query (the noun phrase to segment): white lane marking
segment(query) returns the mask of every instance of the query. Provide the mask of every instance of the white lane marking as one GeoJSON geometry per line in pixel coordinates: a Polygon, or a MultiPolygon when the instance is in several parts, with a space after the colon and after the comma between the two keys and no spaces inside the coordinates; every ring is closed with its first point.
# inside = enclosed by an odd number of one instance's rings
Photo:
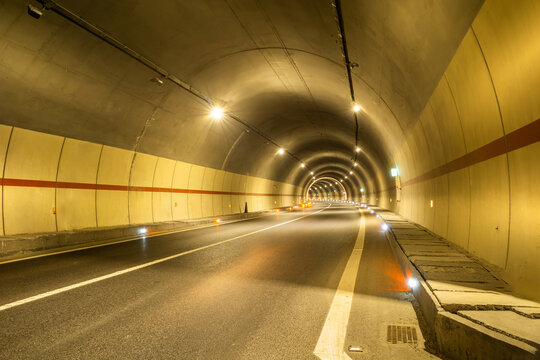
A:
{"type": "Polygon", "coordinates": [[[328,209],[331,205],[313,213],[301,216],[301,217],[277,224],[228,239],[190,250],[179,253],[166,257],[118,271],[105,275],[77,283],[23,299],[0,306],[0,311],[2,311],[38,300],[75,289],[128,273],[170,260],[186,255],[220,245],[249,236],[291,223],[316,214],[328,209]]]}
{"type": "Polygon", "coordinates": [[[365,218],[363,212],[361,211],[360,227],[354,247],[341,278],[320,336],[313,354],[324,360],[347,360],[351,359],[345,352],[344,347],[345,339],[353,297],[356,280],[364,243],[365,235],[365,218]]]}
{"type": "MultiPolygon", "coordinates": [[[[151,233],[147,235],[139,235],[125,239],[109,242],[70,249],[47,253],[31,256],[2,261],[0,265],[10,263],[45,257],[66,253],[107,246],[137,240],[165,235],[197,230],[215,226],[217,225],[213,223],[208,224],[194,225],[195,226],[180,229],[167,231],[167,230],[155,233],[151,233]]],[[[274,215],[274,212],[271,213],[249,218],[232,220],[221,223],[219,226],[222,226],[238,222],[256,219],[261,217],[274,215]]],[[[144,228],[144,225],[139,226],[144,228]]]]}

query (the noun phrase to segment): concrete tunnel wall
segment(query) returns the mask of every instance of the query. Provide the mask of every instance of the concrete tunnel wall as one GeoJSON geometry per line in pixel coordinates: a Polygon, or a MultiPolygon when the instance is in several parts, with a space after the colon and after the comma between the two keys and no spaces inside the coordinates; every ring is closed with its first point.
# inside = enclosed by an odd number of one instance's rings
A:
{"type": "Polygon", "coordinates": [[[0,166],[4,169],[2,185],[2,212],[1,233],[5,235],[50,232],[185,220],[244,212],[246,202],[250,212],[291,205],[300,201],[301,195],[298,188],[292,185],[260,178],[223,171],[156,156],[69,138],[7,126],[0,124],[0,166]]]}
{"type": "MultiPolygon", "coordinates": [[[[108,5],[65,0],[66,6],[151,57],[194,86],[207,90],[212,97],[230,104],[231,111],[271,136],[300,160],[287,156],[275,159],[276,145],[231,122],[208,124],[208,104],[166,82],[162,86],[150,81],[156,74],[51,12],[38,21],[27,17],[24,0],[4,2],[0,25],[1,120],[10,126],[1,126],[0,158],[4,161],[2,231],[4,235],[81,229],[186,219],[243,211],[246,200],[250,211],[288,205],[302,197],[312,177],[299,166],[301,161],[318,176],[344,177],[352,167],[354,146],[349,96],[341,52],[336,44],[334,15],[326,1],[315,2],[307,9],[300,4],[281,1],[236,8],[236,15],[224,10],[199,14],[196,6],[181,9],[153,8],[158,16],[147,17],[147,2],[141,8],[126,1],[113,11],[108,5]],[[237,19],[251,19],[265,5],[282,36],[266,28],[272,21],[250,21],[247,36],[237,19]],[[282,91],[283,80],[293,84],[294,92],[282,91]],[[289,14],[304,26],[290,25],[289,14]],[[130,27],[131,21],[140,21],[145,27],[130,27]],[[284,43],[296,51],[280,51],[284,43]],[[170,30],[180,37],[162,37],[170,30]],[[322,107],[312,115],[314,101],[322,107]],[[284,70],[276,77],[275,65],[284,70]],[[190,26],[193,18],[201,28],[190,26]],[[161,27],[163,17],[171,22],[161,27]],[[263,45],[270,48],[257,55],[263,45]],[[186,47],[176,46],[179,38],[186,47]]],[[[538,22],[540,4],[533,0],[487,0],[465,34],[482,1],[436,2],[420,6],[405,2],[388,8],[385,2],[362,1],[343,3],[349,52],[358,65],[352,73],[356,97],[365,109],[360,118],[358,170],[344,184],[349,199],[361,201],[360,187],[364,187],[366,202],[396,211],[498,267],[505,278],[521,293],[540,300],[540,235],[538,191],[539,180],[538,146],[540,36],[538,22]],[[400,169],[402,189],[396,191],[388,172],[394,165],[400,169]]]]}
{"type": "MultiPolygon", "coordinates": [[[[482,7],[422,113],[395,156],[395,162],[400,170],[402,182],[402,199],[398,212],[495,266],[518,292],[540,300],[540,169],[539,165],[540,147],[538,140],[540,132],[540,28],[538,24],[540,5],[539,1],[487,1],[482,7]]],[[[380,203],[384,207],[391,207],[390,203],[380,203]]]]}

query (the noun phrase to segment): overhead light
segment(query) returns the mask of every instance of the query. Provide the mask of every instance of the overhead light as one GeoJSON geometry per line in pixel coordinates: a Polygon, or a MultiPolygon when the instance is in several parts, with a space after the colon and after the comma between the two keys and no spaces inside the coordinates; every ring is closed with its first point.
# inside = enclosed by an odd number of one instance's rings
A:
{"type": "Polygon", "coordinates": [[[224,110],[220,107],[218,106],[214,106],[216,107],[213,107],[210,113],[210,116],[214,119],[218,120],[222,118],[224,114],[224,110]]]}
{"type": "Polygon", "coordinates": [[[314,172],[312,171],[309,173],[312,175],[314,175],[314,172]]]}
{"type": "Polygon", "coordinates": [[[158,77],[155,77],[151,79],[151,81],[156,83],[160,86],[162,86],[164,83],[164,81],[158,77]]]}
{"type": "Polygon", "coordinates": [[[285,152],[286,151],[282,148],[280,148],[277,153],[280,155],[283,155],[285,152]]]}
{"type": "Polygon", "coordinates": [[[341,179],[340,182],[343,182],[343,179],[341,179]]]}
{"type": "Polygon", "coordinates": [[[28,4],[27,9],[28,14],[33,17],[33,18],[38,19],[43,15],[43,9],[39,9],[39,8],[30,4],[28,4]]]}
{"type": "Polygon", "coordinates": [[[362,194],[364,192],[364,188],[361,188],[360,191],[362,194]]]}
{"type": "Polygon", "coordinates": [[[355,147],[355,152],[358,152],[356,153],[360,152],[361,148],[360,150],[360,147],[356,146],[358,147],[355,147]]]}
{"type": "Polygon", "coordinates": [[[349,177],[345,176],[344,179],[347,179],[349,177]]]}
{"type": "Polygon", "coordinates": [[[391,176],[393,177],[397,177],[399,175],[399,171],[397,167],[393,168],[392,168],[390,172],[391,172],[391,176]]]}
{"type": "Polygon", "coordinates": [[[354,104],[353,107],[353,111],[355,112],[359,112],[362,108],[360,105],[356,104],[354,104]]]}
{"type": "Polygon", "coordinates": [[[354,173],[351,171],[348,173],[351,175],[354,173]]]}
{"type": "Polygon", "coordinates": [[[383,223],[381,227],[383,231],[387,231],[389,228],[389,226],[385,223],[383,223]]]}
{"type": "Polygon", "coordinates": [[[305,164],[303,163],[302,162],[300,166],[302,167],[300,168],[305,168],[305,164]]]}
{"type": "Polygon", "coordinates": [[[358,164],[355,162],[353,166],[356,167],[357,167],[358,164]]]}

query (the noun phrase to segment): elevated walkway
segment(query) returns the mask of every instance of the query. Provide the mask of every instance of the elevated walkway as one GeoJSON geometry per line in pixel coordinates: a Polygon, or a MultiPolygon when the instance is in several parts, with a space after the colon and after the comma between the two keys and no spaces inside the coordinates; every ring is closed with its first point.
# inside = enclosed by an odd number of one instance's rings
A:
{"type": "Polygon", "coordinates": [[[411,288],[421,307],[426,319],[435,331],[439,350],[445,355],[455,359],[540,359],[540,303],[521,298],[513,292],[510,286],[479,260],[417,224],[408,221],[396,214],[380,209],[375,209],[380,216],[390,227],[387,236],[396,255],[403,269],[410,281],[411,288]]]}

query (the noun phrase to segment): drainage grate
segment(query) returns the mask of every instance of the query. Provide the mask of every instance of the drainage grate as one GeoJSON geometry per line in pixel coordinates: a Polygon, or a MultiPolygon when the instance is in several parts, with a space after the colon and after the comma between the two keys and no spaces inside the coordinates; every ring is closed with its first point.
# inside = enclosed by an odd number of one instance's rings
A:
{"type": "Polygon", "coordinates": [[[396,325],[388,325],[387,330],[387,342],[393,344],[403,343],[407,344],[417,344],[417,337],[416,328],[412,326],[396,325]]]}

